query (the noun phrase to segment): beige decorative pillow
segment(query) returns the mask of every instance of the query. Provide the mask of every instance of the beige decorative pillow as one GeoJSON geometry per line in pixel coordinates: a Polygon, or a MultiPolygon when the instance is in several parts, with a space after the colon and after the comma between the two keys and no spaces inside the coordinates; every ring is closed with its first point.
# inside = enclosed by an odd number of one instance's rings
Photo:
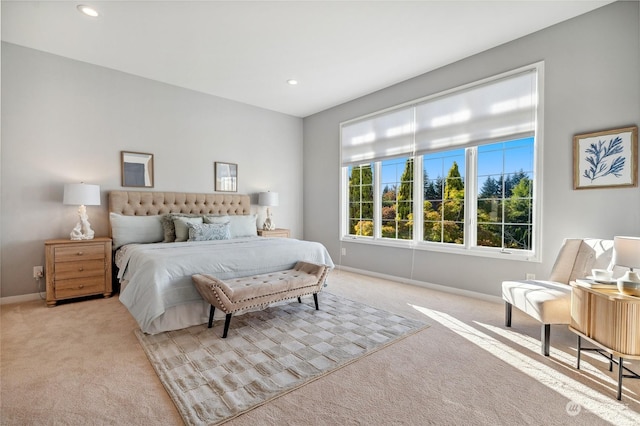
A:
{"type": "Polygon", "coordinates": [[[164,232],[164,238],[162,242],[174,242],[176,238],[175,230],[174,219],[180,217],[198,217],[200,216],[195,214],[179,213],[169,213],[161,216],[161,221],[164,232]]]}
{"type": "Polygon", "coordinates": [[[203,218],[199,216],[197,217],[177,217],[173,220],[175,228],[175,236],[176,234],[175,242],[183,242],[189,240],[189,229],[187,223],[194,224],[203,224],[203,218]]]}

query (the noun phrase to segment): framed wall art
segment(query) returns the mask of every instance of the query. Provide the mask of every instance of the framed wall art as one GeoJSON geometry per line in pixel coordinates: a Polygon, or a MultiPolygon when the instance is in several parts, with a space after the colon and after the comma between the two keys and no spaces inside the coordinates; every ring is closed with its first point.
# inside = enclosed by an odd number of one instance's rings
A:
{"type": "Polygon", "coordinates": [[[220,192],[237,192],[237,180],[238,168],[237,164],[221,162],[214,162],[215,184],[215,191],[220,192]]]}
{"type": "Polygon", "coordinates": [[[122,187],[143,187],[152,188],[154,185],[154,181],[153,154],[145,153],[121,151],[122,187]]]}
{"type": "Polygon", "coordinates": [[[638,126],[622,128],[590,133],[575,135],[573,139],[574,165],[574,189],[581,189],[615,187],[637,187],[637,160],[638,126]]]}

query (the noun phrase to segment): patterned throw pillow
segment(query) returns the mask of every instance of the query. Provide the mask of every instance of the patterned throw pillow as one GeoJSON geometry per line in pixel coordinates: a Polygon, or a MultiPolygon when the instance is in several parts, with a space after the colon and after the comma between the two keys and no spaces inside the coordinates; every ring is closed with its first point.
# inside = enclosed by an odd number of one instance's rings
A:
{"type": "Polygon", "coordinates": [[[215,223],[211,224],[205,223],[200,224],[196,223],[187,223],[189,230],[189,237],[188,241],[198,241],[221,240],[226,240],[230,239],[230,226],[228,222],[224,223],[215,223]]]}
{"type": "Polygon", "coordinates": [[[200,216],[195,214],[179,213],[169,213],[161,216],[161,222],[163,227],[164,233],[164,238],[162,242],[175,242],[176,238],[174,219],[181,217],[187,217],[189,218],[198,217],[200,216]]]}

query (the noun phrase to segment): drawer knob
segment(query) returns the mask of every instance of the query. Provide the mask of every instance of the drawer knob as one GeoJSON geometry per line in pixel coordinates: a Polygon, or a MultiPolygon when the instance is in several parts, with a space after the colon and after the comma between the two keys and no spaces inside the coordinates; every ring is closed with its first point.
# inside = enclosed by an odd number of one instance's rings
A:
{"type": "Polygon", "coordinates": [[[85,287],[83,286],[85,285],[81,284],[79,285],[79,289],[81,289],[85,287]]]}
{"type": "Polygon", "coordinates": [[[84,269],[82,265],[79,269],[79,270],[81,273],[84,269]]]}
{"type": "Polygon", "coordinates": [[[78,254],[76,255],[80,256],[84,254],[82,251],[80,251],[76,253],[78,254]]]}

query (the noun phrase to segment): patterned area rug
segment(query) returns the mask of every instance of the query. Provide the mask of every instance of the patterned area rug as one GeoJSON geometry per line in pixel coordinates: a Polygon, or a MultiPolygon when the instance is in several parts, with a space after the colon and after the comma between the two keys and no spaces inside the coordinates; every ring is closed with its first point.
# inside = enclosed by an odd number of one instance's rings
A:
{"type": "Polygon", "coordinates": [[[208,329],[206,324],[156,335],[146,335],[137,329],[136,334],[156,372],[187,425],[217,424],[235,417],[390,344],[427,327],[424,323],[339,297],[327,292],[320,292],[319,297],[320,311],[315,310],[312,301],[304,300],[302,304],[295,301],[232,318],[228,338],[221,339],[224,320],[216,320],[212,329],[208,329]]]}

